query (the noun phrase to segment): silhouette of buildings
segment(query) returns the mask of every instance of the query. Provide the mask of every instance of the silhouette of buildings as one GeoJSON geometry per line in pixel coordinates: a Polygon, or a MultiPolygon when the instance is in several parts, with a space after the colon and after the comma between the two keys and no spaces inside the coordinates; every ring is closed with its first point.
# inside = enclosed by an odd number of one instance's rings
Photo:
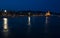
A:
{"type": "Polygon", "coordinates": [[[13,11],[9,10],[11,11],[7,10],[2,10],[4,9],[0,10],[0,16],[10,17],[14,17],[23,16],[50,16],[51,14],[56,15],[60,15],[60,12],[59,14],[57,13],[53,13],[49,11],[48,12],[40,11],[13,11]]]}

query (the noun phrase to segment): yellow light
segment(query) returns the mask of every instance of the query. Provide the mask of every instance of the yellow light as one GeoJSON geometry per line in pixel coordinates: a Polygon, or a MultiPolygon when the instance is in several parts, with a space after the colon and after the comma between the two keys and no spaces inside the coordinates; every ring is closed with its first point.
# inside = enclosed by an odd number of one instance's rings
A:
{"type": "Polygon", "coordinates": [[[8,31],[8,29],[7,18],[3,18],[4,24],[3,29],[4,27],[4,31],[8,31]]]}
{"type": "Polygon", "coordinates": [[[46,16],[50,16],[51,15],[49,10],[45,15],[46,16]]]}

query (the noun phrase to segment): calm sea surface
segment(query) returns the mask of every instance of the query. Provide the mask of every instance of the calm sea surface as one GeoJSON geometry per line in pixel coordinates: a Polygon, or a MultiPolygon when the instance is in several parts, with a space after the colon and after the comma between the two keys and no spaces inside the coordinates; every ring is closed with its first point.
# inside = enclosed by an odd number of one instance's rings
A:
{"type": "Polygon", "coordinates": [[[46,16],[35,16],[31,17],[31,22],[30,20],[31,24],[29,26],[28,23],[28,17],[26,16],[22,16],[20,17],[12,17],[14,18],[9,17],[7,18],[8,20],[8,32],[3,32],[3,18],[0,18],[0,38],[60,38],[60,17],[56,16],[44,17],[46,16]]]}

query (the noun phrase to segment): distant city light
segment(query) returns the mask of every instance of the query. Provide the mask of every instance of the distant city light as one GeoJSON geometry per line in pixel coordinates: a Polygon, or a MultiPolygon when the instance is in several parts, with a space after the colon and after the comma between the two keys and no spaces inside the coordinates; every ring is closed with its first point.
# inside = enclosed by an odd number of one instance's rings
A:
{"type": "Polygon", "coordinates": [[[50,16],[51,15],[49,10],[45,15],[46,16],[50,16]]]}
{"type": "Polygon", "coordinates": [[[7,12],[7,10],[4,10],[4,12],[7,12]]]}

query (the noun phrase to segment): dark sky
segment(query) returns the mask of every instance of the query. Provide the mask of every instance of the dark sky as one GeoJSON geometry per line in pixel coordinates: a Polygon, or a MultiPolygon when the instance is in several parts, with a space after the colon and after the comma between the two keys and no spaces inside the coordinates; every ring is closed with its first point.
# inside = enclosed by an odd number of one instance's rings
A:
{"type": "Polygon", "coordinates": [[[60,12],[60,0],[0,0],[0,9],[3,8],[1,9],[14,10],[40,10],[45,11],[49,10],[53,12],[60,12]]]}

